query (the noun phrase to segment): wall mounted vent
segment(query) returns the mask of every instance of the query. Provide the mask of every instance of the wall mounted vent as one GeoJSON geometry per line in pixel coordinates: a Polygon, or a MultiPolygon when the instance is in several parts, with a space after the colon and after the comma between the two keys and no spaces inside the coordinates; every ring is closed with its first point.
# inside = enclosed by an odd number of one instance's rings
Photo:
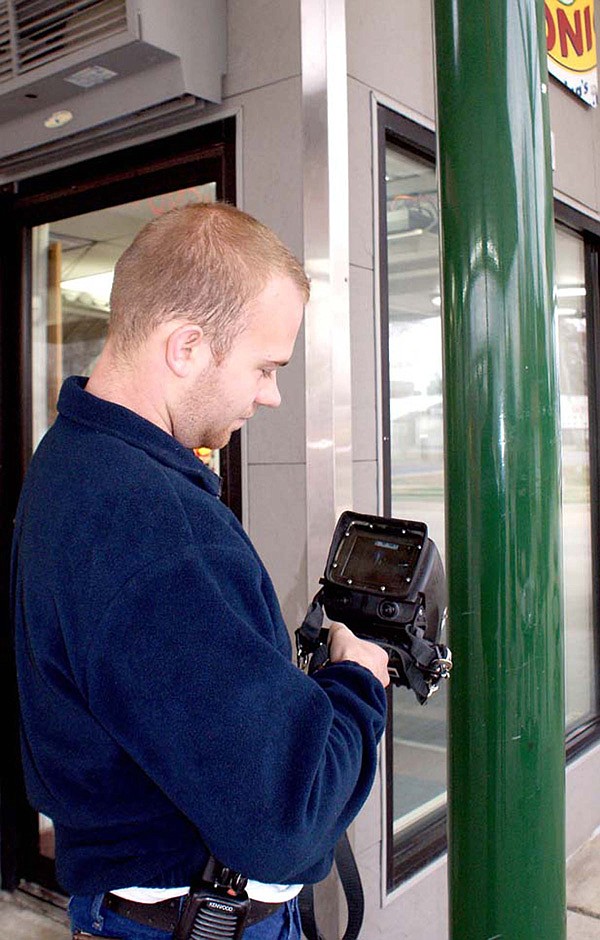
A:
{"type": "MultiPolygon", "coordinates": [[[[222,77],[226,69],[226,0],[0,0],[0,167],[17,178],[37,164],[36,153],[65,151],[71,138],[76,141],[78,153],[84,153],[86,134],[90,136],[90,150],[101,126],[108,128],[115,121],[121,126],[141,112],[147,120],[154,108],[160,114],[169,103],[196,101],[197,106],[221,100],[222,77]]],[[[0,181],[12,178],[3,172],[0,181]]]]}
{"type": "Polygon", "coordinates": [[[10,79],[14,75],[13,56],[11,40],[9,9],[7,0],[0,0],[0,82],[10,79]]]}
{"type": "Polygon", "coordinates": [[[127,27],[127,10],[125,0],[39,0],[3,0],[2,31],[0,38],[0,59],[2,66],[0,81],[4,82],[60,59],[69,54],[92,46],[99,41],[124,31],[127,27]]]}

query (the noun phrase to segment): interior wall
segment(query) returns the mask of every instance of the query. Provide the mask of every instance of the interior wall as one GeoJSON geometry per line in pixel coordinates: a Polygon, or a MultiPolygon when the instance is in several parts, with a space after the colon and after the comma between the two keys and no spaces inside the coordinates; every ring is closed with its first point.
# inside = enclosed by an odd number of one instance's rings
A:
{"type": "Polygon", "coordinates": [[[346,0],[349,134],[350,212],[350,308],[352,336],[353,465],[354,507],[357,511],[381,512],[379,488],[377,390],[379,385],[377,329],[378,306],[376,297],[378,282],[375,224],[376,220],[372,112],[372,95],[390,101],[430,127],[434,112],[433,58],[430,4],[419,4],[406,0],[346,0]]]}
{"type": "Polygon", "coordinates": [[[405,0],[346,0],[348,47],[348,75],[370,89],[405,105],[426,119],[434,119],[433,47],[430,4],[418,3],[405,0]]]}
{"type": "Polygon", "coordinates": [[[348,81],[350,212],[350,231],[349,240],[350,262],[349,276],[350,284],[351,362],[352,376],[352,419],[354,507],[356,511],[377,514],[380,508],[378,501],[378,466],[377,389],[379,384],[377,358],[377,315],[375,301],[372,146],[371,131],[371,95],[369,87],[349,77],[348,81]]]}

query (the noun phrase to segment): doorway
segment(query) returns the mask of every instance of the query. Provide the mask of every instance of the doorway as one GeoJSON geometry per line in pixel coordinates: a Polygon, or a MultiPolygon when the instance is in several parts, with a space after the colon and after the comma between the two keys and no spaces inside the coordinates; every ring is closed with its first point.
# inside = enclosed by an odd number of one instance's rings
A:
{"type": "MultiPolygon", "coordinates": [[[[225,201],[235,205],[235,120],[231,118],[90,160],[0,189],[3,224],[0,236],[0,348],[2,359],[0,388],[0,576],[2,581],[0,643],[2,683],[6,691],[4,765],[0,779],[0,857],[2,889],[20,888],[52,899],[60,890],[55,878],[53,821],[34,812],[27,803],[19,757],[17,701],[8,606],[12,522],[23,477],[32,454],[56,415],[56,401],[62,381],[70,374],[89,375],[107,333],[110,289],[115,262],[145,223],[172,208],[193,202],[225,201]]],[[[241,453],[239,431],[222,451],[197,454],[223,477],[222,500],[241,518],[241,453]]]]}

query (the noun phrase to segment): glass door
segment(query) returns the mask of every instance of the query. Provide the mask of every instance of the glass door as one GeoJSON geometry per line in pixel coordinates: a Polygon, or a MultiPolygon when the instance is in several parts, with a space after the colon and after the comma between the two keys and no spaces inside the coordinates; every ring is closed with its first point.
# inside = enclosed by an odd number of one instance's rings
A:
{"type": "MultiPolygon", "coordinates": [[[[9,624],[7,604],[11,529],[20,485],[29,458],[56,417],[56,402],[63,380],[71,374],[89,375],[107,335],[110,292],[115,262],[146,222],[179,205],[219,200],[235,203],[235,121],[230,119],[20,182],[17,193],[3,196],[6,209],[0,241],[0,338],[4,365],[0,384],[1,459],[0,472],[2,492],[0,536],[3,616],[0,623],[9,624]]],[[[11,771],[2,777],[0,799],[2,887],[18,888],[57,899],[53,821],[34,812],[26,803],[19,756],[17,705],[9,630],[0,635],[7,652],[2,665],[12,692],[4,758],[11,771]]],[[[223,478],[222,499],[241,517],[240,433],[220,452],[197,452],[223,478]]]]}
{"type": "MultiPolygon", "coordinates": [[[[196,202],[216,201],[216,182],[199,185],[35,226],[32,232],[31,364],[31,414],[33,450],[55,419],[57,399],[63,380],[71,375],[89,375],[102,348],[107,333],[113,272],[117,259],[147,222],[176,206],[196,202]]],[[[39,853],[43,858],[55,860],[53,820],[38,813],[39,853]]],[[[219,452],[199,450],[197,455],[219,473],[219,452]]]]}

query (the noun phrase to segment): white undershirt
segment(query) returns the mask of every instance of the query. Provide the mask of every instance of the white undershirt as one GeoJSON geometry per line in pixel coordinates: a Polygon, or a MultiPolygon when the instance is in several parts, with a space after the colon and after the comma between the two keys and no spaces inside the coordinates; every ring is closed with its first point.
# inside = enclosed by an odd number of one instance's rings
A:
{"type": "MultiPolygon", "coordinates": [[[[265,884],[260,882],[249,880],[245,889],[248,896],[253,900],[271,903],[285,902],[294,898],[299,894],[303,885],[291,885],[265,884]]],[[[159,888],[131,887],[129,888],[111,890],[110,893],[134,902],[148,904],[156,903],[187,894],[190,887],[159,888]]]]}

